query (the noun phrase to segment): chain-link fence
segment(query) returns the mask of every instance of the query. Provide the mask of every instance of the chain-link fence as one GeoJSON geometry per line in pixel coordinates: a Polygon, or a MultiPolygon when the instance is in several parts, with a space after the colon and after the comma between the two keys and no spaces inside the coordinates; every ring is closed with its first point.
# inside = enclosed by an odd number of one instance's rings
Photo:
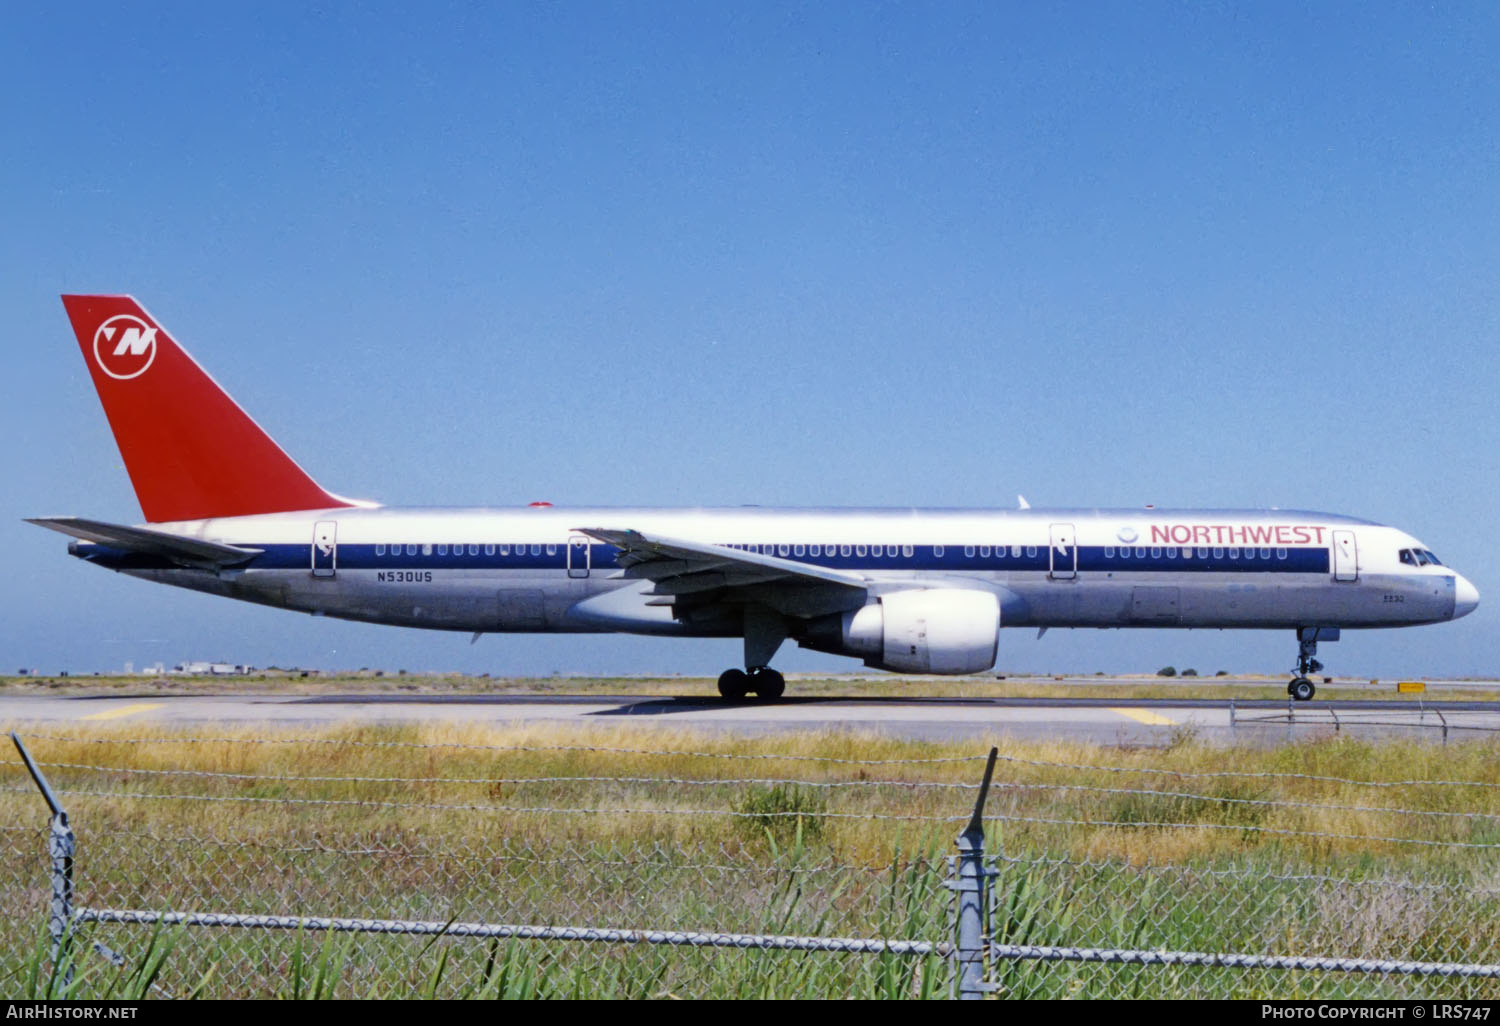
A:
{"type": "Polygon", "coordinates": [[[42,825],[36,789],[19,774],[0,793],[1,990],[9,994],[273,996],[944,997],[959,991],[1008,997],[1500,997],[1500,817],[1488,779],[1350,779],[1300,772],[1199,771],[1083,762],[1012,750],[986,768],[981,757],[882,758],[563,745],[429,744],[350,737],[31,736],[77,838],[73,853],[42,825]],[[676,760],[654,775],[635,768],[635,759],[676,760]],[[987,836],[969,816],[988,797],[987,836]],[[967,820],[956,859],[942,854],[967,820]]]}

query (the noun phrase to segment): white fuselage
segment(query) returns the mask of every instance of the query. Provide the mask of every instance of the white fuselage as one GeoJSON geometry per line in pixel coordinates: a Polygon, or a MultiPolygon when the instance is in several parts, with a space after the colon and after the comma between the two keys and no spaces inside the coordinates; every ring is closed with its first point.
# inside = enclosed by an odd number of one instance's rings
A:
{"type": "MultiPolygon", "coordinates": [[[[744,632],[743,588],[735,603],[718,602],[712,588],[668,596],[615,563],[616,548],[581,534],[580,529],[625,528],[856,573],[868,582],[865,596],[765,585],[766,603],[808,623],[911,589],[974,589],[997,595],[1002,627],[1375,628],[1442,622],[1463,615],[1478,602],[1474,587],[1446,566],[1402,554],[1427,550],[1399,529],[1343,516],[1282,510],[649,509],[548,507],[512,509],[351,508],[151,525],[158,531],[261,550],[245,567],[217,571],[186,568],[84,542],[73,543],[75,555],[143,578],[314,614],[402,626],[478,632],[616,632],[729,637],[744,632]]],[[[796,631],[790,636],[810,647],[841,650],[796,631]]]]}

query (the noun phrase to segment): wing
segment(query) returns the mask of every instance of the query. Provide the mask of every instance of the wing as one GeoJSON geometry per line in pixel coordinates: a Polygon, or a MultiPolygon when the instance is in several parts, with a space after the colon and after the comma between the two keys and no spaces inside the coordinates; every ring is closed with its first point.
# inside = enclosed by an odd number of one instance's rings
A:
{"type": "Polygon", "coordinates": [[[263,552],[258,549],[244,548],[190,538],[147,528],[132,527],[73,517],[30,518],[27,522],[79,539],[135,553],[163,558],[184,566],[206,569],[220,569],[244,564],[263,552]]]}
{"type": "Polygon", "coordinates": [[[751,551],[642,533],[636,529],[578,528],[578,532],[617,547],[621,551],[615,559],[625,576],[653,581],[651,595],[660,597],[650,604],[679,606],[719,600],[760,602],[788,615],[805,616],[864,605],[870,581],[862,575],[751,551]]]}

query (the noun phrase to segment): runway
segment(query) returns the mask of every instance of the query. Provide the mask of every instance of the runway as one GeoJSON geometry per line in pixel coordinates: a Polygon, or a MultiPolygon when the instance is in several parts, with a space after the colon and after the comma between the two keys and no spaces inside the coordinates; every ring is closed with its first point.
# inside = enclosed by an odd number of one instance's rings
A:
{"type": "Polygon", "coordinates": [[[749,735],[798,730],[873,732],[914,739],[943,740],[970,737],[1050,738],[1113,745],[1165,745],[1187,734],[1212,743],[1273,745],[1346,734],[1361,737],[1405,736],[1436,741],[1487,738],[1500,732],[1500,702],[1316,701],[1307,704],[1265,700],[1054,698],[862,698],[790,697],[774,703],[727,703],[717,698],[609,695],[422,695],[350,693],[317,696],[144,694],[106,697],[0,696],[0,721],[9,726],[260,726],[280,731],[357,724],[453,723],[494,725],[573,724],[582,727],[629,723],[648,728],[683,728],[749,735]]]}

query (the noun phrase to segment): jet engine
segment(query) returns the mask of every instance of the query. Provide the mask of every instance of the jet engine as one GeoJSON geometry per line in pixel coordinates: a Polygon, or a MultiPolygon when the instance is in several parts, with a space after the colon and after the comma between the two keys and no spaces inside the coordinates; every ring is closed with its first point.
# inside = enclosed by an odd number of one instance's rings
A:
{"type": "Polygon", "coordinates": [[[811,623],[799,643],[815,650],[862,657],[868,666],[904,673],[965,674],[987,671],[995,664],[1001,615],[1000,599],[990,591],[958,589],[915,589],[880,595],[877,601],[856,610],[819,619],[811,623]]]}

